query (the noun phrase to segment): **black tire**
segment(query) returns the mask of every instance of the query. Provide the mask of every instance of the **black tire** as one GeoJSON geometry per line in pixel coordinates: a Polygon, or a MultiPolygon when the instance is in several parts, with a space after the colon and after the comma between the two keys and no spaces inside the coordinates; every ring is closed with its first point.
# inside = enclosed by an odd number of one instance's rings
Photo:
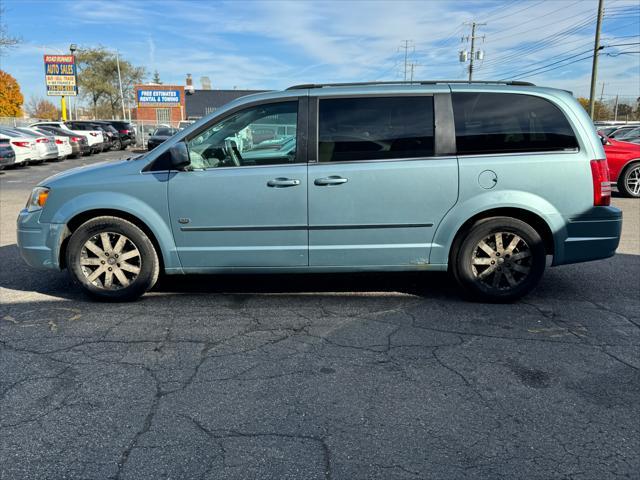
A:
{"type": "Polygon", "coordinates": [[[538,232],[527,223],[511,217],[491,217],[477,221],[470,229],[460,234],[453,246],[450,257],[450,269],[456,281],[462,287],[464,295],[473,300],[498,303],[513,301],[527,294],[537,286],[543,274],[546,263],[546,255],[544,243],[538,232]],[[498,236],[502,244],[501,248],[498,243],[498,236]],[[485,249],[480,246],[483,240],[485,249]],[[513,241],[514,247],[510,248],[513,241]]]}
{"type": "Polygon", "coordinates": [[[105,301],[130,301],[138,298],[155,285],[159,274],[159,261],[153,243],[141,229],[129,221],[114,216],[101,216],[85,222],[71,235],[66,252],[66,263],[73,280],[80,284],[91,297],[105,301]],[[98,255],[85,247],[90,240],[99,241],[104,255],[98,255]],[[100,234],[107,233],[108,243],[111,248],[104,248],[100,234]],[[117,263],[118,252],[122,257],[135,252],[139,254],[117,263]],[[107,281],[107,268],[112,282],[111,288],[104,287],[107,281]],[[118,251],[117,240],[123,236],[127,238],[118,251]],[[130,283],[124,285],[117,275],[124,275],[130,283]],[[98,276],[94,281],[89,277],[97,272],[98,276]],[[86,263],[92,261],[97,263],[82,266],[81,262],[86,263]],[[131,273],[131,267],[137,268],[139,272],[131,273]],[[117,268],[118,272],[110,270],[117,268]],[[97,271],[102,268],[102,273],[97,271]]]}
{"type": "Polygon", "coordinates": [[[617,183],[617,187],[620,195],[630,198],[640,198],[640,190],[634,191],[632,185],[630,185],[630,181],[640,178],[640,161],[634,161],[625,167],[624,171],[619,176],[617,183]],[[634,178],[631,178],[633,174],[634,178]]]}
{"type": "Polygon", "coordinates": [[[112,145],[111,150],[122,150],[122,144],[121,140],[117,139],[119,140],[115,140],[112,145]]]}

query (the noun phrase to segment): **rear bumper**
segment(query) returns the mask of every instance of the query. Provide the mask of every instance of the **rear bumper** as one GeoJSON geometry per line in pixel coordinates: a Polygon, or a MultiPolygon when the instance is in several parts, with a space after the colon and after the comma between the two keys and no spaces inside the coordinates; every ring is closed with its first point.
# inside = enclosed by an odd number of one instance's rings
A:
{"type": "Polygon", "coordinates": [[[3,167],[13,165],[15,162],[15,155],[13,156],[0,156],[0,166],[3,167]]]}
{"type": "Polygon", "coordinates": [[[619,244],[622,226],[622,211],[614,207],[595,207],[587,213],[566,219],[566,230],[556,244],[556,253],[554,257],[553,265],[558,265],[597,260],[613,256],[619,244]]]}
{"type": "Polygon", "coordinates": [[[62,224],[39,223],[39,218],[42,211],[29,212],[24,208],[19,214],[17,221],[17,244],[22,257],[28,265],[37,268],[54,269],[59,270],[59,255],[61,242],[65,237],[66,225],[62,224]]]}

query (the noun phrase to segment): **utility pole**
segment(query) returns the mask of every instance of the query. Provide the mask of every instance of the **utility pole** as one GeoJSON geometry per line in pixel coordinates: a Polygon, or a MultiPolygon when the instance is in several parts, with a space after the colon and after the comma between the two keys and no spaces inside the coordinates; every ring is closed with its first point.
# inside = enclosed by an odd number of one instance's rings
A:
{"type": "Polygon", "coordinates": [[[410,47],[414,47],[412,46],[413,41],[411,40],[403,40],[403,44],[400,48],[404,48],[404,81],[406,82],[407,78],[408,64],[408,51],[410,47]]]}
{"type": "Polygon", "coordinates": [[[618,122],[617,121],[618,111],[618,104],[619,96],[617,93],[615,98],[614,113],[614,121],[618,122]]]}
{"type": "MultiPolygon", "coordinates": [[[[469,56],[470,63],[468,69],[468,81],[471,82],[473,78],[474,59],[480,60],[483,58],[484,52],[480,51],[476,52],[475,47],[475,40],[478,38],[482,38],[484,41],[484,36],[480,37],[476,35],[476,28],[480,26],[486,25],[486,23],[479,23],[474,21],[472,22],[465,22],[465,24],[471,26],[471,35],[466,37],[466,40],[471,42],[471,48],[468,56],[469,56]]],[[[460,52],[460,62],[466,62],[467,58],[467,52],[460,52]]],[[[462,40],[464,41],[464,36],[462,40]]]]}
{"type": "Polygon", "coordinates": [[[414,78],[414,71],[415,67],[420,66],[422,66],[423,65],[413,62],[409,65],[410,71],[410,83],[412,83],[414,78]]]}
{"type": "Polygon", "coordinates": [[[119,54],[117,50],[116,51],[116,60],[118,76],[119,85],[120,93],[122,108],[122,120],[126,120],[125,108],[122,83],[120,68],[119,61],[119,54]]]}
{"type": "Polygon", "coordinates": [[[592,120],[594,119],[595,101],[595,92],[597,79],[598,59],[600,47],[600,36],[602,21],[604,6],[604,0],[599,0],[594,46],[592,69],[589,102],[589,114],[592,120]]]}
{"type": "Polygon", "coordinates": [[[601,91],[600,100],[601,104],[603,102],[604,90],[605,86],[605,82],[602,82],[602,86],[601,91]]]}

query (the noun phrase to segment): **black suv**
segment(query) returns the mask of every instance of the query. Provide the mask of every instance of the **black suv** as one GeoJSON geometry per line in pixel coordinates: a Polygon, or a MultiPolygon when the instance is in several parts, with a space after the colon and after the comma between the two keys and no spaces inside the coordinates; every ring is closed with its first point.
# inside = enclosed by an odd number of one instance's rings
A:
{"type": "Polygon", "coordinates": [[[118,132],[119,138],[115,142],[113,148],[123,150],[129,145],[134,145],[136,141],[135,130],[133,126],[128,121],[118,120],[102,120],[96,121],[94,123],[111,125],[118,132]]]}

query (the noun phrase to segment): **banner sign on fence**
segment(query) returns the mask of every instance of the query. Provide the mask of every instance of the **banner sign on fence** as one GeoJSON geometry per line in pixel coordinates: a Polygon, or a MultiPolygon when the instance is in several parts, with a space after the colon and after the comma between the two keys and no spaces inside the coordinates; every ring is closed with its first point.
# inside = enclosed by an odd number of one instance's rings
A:
{"type": "Polygon", "coordinates": [[[165,106],[167,107],[180,105],[180,90],[165,90],[143,89],[139,89],[137,92],[137,101],[139,107],[165,106]]]}
{"type": "Polygon", "coordinates": [[[75,55],[44,55],[45,75],[45,79],[47,90],[47,95],[52,96],[73,96],[77,95],[77,87],[75,55]]]}

